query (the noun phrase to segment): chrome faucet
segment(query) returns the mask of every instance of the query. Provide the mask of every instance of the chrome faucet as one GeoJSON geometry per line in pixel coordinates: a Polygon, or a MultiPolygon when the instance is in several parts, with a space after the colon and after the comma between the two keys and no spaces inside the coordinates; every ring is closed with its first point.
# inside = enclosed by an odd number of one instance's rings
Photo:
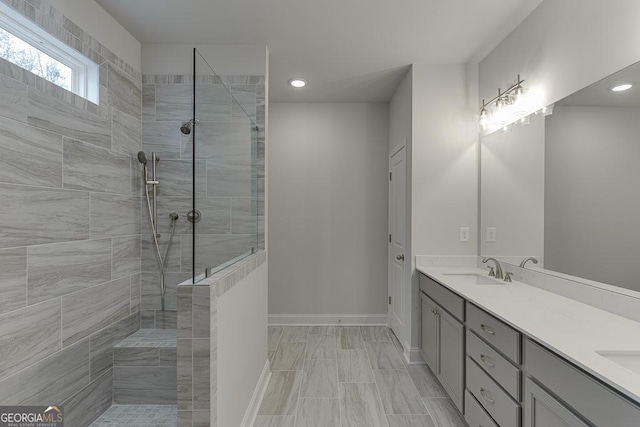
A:
{"type": "Polygon", "coordinates": [[[520,263],[519,267],[521,268],[525,268],[526,263],[530,261],[534,263],[532,264],[538,264],[538,260],[534,257],[530,257],[525,259],[520,263]]]}
{"type": "MultiPolygon", "coordinates": [[[[493,261],[495,265],[495,277],[498,279],[503,279],[503,271],[499,261],[492,257],[488,257],[483,259],[482,262],[485,263],[490,262],[488,261],[493,261]]],[[[490,277],[491,276],[491,272],[494,270],[492,269],[490,273],[490,277]]]]}

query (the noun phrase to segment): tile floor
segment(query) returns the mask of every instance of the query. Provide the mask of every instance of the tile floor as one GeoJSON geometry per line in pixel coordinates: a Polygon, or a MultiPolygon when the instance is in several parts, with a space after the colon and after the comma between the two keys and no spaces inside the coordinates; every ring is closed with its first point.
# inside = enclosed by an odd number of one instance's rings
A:
{"type": "Polygon", "coordinates": [[[426,365],[405,365],[400,344],[387,327],[317,327],[289,326],[269,328],[269,357],[271,361],[272,375],[260,408],[255,427],[467,427],[466,423],[426,365]]]}
{"type": "Polygon", "coordinates": [[[113,405],[88,427],[175,427],[177,424],[177,406],[173,405],[113,405]]]}

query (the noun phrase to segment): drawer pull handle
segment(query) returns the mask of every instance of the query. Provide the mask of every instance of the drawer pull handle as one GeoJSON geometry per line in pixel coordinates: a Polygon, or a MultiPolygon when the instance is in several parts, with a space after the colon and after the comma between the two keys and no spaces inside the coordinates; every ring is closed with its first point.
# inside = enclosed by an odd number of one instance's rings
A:
{"type": "Polygon", "coordinates": [[[490,361],[492,360],[483,354],[482,353],[480,357],[482,362],[486,365],[492,368],[496,367],[494,366],[496,365],[492,362],[490,361]]]}
{"type": "Polygon", "coordinates": [[[494,336],[495,334],[495,332],[490,328],[483,324],[481,324],[481,328],[486,334],[494,336]]]}
{"type": "Polygon", "coordinates": [[[480,393],[485,400],[492,404],[495,404],[495,400],[494,400],[487,396],[485,389],[481,388],[480,391],[480,393]]]}

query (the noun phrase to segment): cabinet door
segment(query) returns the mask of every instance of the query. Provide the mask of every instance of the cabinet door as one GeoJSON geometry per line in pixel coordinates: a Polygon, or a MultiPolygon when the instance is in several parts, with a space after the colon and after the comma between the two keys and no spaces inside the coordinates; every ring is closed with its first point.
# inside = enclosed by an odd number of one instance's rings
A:
{"type": "Polygon", "coordinates": [[[438,360],[438,312],[436,303],[421,293],[421,315],[422,319],[421,338],[421,346],[422,354],[427,364],[436,375],[439,373],[437,362],[438,360]]]}
{"type": "Polygon", "coordinates": [[[535,383],[527,378],[525,384],[525,398],[524,402],[525,410],[525,427],[587,427],[587,424],[582,421],[559,402],[535,383]]]}
{"type": "Polygon", "coordinates": [[[440,339],[439,358],[439,374],[438,378],[460,411],[463,412],[464,371],[464,326],[448,313],[441,309],[438,309],[439,317],[440,339]]]}

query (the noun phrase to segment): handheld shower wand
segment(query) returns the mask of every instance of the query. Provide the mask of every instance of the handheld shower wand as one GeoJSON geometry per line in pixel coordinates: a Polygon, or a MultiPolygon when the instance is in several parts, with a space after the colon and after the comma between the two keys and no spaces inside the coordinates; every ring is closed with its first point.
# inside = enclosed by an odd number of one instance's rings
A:
{"type": "Polygon", "coordinates": [[[146,199],[155,253],[160,271],[161,303],[161,307],[164,312],[165,306],[165,297],[166,293],[165,274],[169,252],[175,231],[175,222],[179,219],[179,215],[174,212],[169,215],[171,222],[171,228],[169,241],[166,250],[164,258],[162,256],[160,251],[158,239],[160,236],[157,231],[157,193],[156,188],[159,182],[156,178],[156,164],[159,160],[155,152],[152,155],[153,179],[149,180],[146,154],[141,150],[138,154],[138,160],[143,165],[144,183],[146,199]],[[149,189],[149,185],[153,185],[153,210],[152,207],[149,189]]]}

